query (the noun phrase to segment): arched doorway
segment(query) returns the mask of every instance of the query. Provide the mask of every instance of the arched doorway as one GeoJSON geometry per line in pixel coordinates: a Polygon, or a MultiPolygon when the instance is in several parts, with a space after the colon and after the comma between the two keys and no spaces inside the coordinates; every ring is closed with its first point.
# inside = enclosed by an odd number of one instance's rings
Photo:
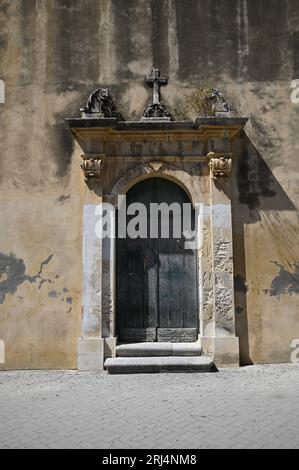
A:
{"type": "MultiPolygon", "coordinates": [[[[120,342],[159,341],[181,342],[186,341],[196,341],[198,336],[198,316],[196,250],[186,247],[186,239],[183,233],[183,204],[189,204],[191,209],[191,228],[194,229],[194,213],[189,197],[183,189],[171,181],[161,178],[153,177],[138,183],[128,191],[126,203],[127,208],[136,203],[142,203],[146,209],[146,214],[143,218],[147,232],[132,240],[127,234],[126,238],[117,238],[117,333],[120,342]],[[169,237],[165,229],[165,221],[159,213],[157,238],[153,238],[153,233],[150,228],[154,217],[150,218],[151,204],[167,203],[169,207],[180,209],[180,215],[175,216],[171,209],[169,213],[169,237]],[[177,222],[179,217],[181,223],[173,225],[175,217],[177,222]]],[[[127,216],[127,223],[134,218],[136,215],[127,216]]]]}

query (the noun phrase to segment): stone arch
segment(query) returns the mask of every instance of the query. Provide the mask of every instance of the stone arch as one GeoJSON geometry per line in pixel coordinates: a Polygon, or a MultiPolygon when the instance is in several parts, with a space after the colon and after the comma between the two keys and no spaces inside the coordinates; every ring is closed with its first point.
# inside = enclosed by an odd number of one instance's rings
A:
{"type": "Polygon", "coordinates": [[[193,206],[197,203],[202,202],[202,194],[199,185],[196,188],[190,174],[185,170],[174,165],[158,161],[152,161],[135,166],[130,169],[119,178],[115,184],[111,192],[111,195],[116,203],[117,196],[126,194],[130,188],[131,188],[141,181],[153,177],[158,177],[167,179],[173,182],[182,188],[188,196],[193,206]]]}
{"type": "MultiPolygon", "coordinates": [[[[200,176],[194,178],[194,175],[188,173],[185,169],[171,163],[164,162],[157,159],[139,164],[125,172],[115,183],[109,195],[109,202],[113,204],[117,207],[119,195],[126,195],[129,190],[141,181],[152,178],[163,178],[173,182],[177,185],[185,192],[194,208],[200,204],[200,211],[197,211],[195,219],[196,230],[201,239],[203,223],[203,216],[202,207],[205,202],[206,196],[203,191],[200,182],[200,176]]],[[[201,276],[202,250],[201,246],[196,248],[197,266],[197,284],[198,306],[198,318],[199,332],[203,331],[203,320],[201,315],[202,309],[201,305],[202,301],[202,281],[201,276]]],[[[114,258],[111,264],[111,269],[113,272],[112,278],[116,279],[116,264],[117,250],[113,249],[114,258]]],[[[115,302],[115,308],[113,309],[112,322],[115,329],[116,321],[117,311],[115,302]]]]}

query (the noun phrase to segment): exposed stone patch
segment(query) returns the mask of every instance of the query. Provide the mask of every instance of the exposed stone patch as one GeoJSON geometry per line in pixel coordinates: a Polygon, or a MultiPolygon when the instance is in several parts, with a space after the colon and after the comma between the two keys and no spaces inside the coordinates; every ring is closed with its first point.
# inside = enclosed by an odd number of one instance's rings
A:
{"type": "Polygon", "coordinates": [[[273,262],[276,266],[280,268],[279,272],[272,281],[271,286],[269,290],[265,290],[263,291],[271,296],[279,296],[285,294],[299,294],[299,261],[293,265],[294,271],[292,272],[288,271],[281,265],[277,262],[273,262]]]}
{"type": "Polygon", "coordinates": [[[18,259],[14,253],[11,253],[8,255],[0,253],[0,304],[3,304],[5,300],[6,294],[15,294],[18,287],[26,281],[33,283],[39,282],[39,289],[44,282],[52,282],[48,279],[42,278],[43,267],[48,264],[51,260],[53,256],[53,253],[45,260],[41,263],[40,268],[37,274],[33,276],[26,275],[26,266],[23,259],[18,259]]]}
{"type": "Polygon", "coordinates": [[[215,253],[215,257],[219,258],[223,258],[225,259],[229,258],[230,254],[230,242],[228,241],[220,241],[216,243],[215,242],[216,249],[215,253]]]}
{"type": "Polygon", "coordinates": [[[203,289],[202,293],[203,299],[204,304],[212,304],[213,300],[213,290],[211,289],[203,289]]]}
{"type": "MultiPolygon", "coordinates": [[[[60,291],[58,292],[55,290],[53,290],[49,291],[48,296],[52,299],[59,299],[67,304],[71,306],[73,303],[73,297],[69,296],[65,297],[62,295],[66,293],[70,290],[65,287],[64,287],[60,293],[60,291]]],[[[68,310],[68,314],[69,312],[71,310],[68,310]]]]}
{"type": "Polygon", "coordinates": [[[232,299],[231,292],[224,288],[219,288],[218,286],[218,288],[215,295],[216,305],[216,310],[217,308],[221,311],[221,315],[225,316],[227,312],[231,312],[232,299]]]}
{"type": "Polygon", "coordinates": [[[215,298],[216,314],[218,318],[217,322],[218,328],[222,328],[230,332],[233,331],[233,326],[234,322],[233,320],[234,314],[232,311],[232,292],[230,288],[230,275],[224,272],[215,274],[215,281],[216,285],[215,298]]]}
{"type": "Polygon", "coordinates": [[[57,298],[58,296],[57,292],[55,290],[51,290],[48,295],[49,295],[50,298],[57,298]]]}
{"type": "Polygon", "coordinates": [[[229,241],[221,240],[217,242],[215,242],[215,269],[218,271],[230,271],[230,265],[227,260],[230,259],[231,255],[231,245],[229,241]]]}

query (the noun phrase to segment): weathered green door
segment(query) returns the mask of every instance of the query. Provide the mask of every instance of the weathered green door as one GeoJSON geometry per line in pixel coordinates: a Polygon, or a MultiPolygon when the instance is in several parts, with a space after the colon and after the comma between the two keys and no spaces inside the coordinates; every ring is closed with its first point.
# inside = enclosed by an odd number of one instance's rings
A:
{"type": "MultiPolygon", "coordinates": [[[[117,327],[119,340],[124,342],[141,341],[196,341],[198,332],[197,307],[196,257],[194,250],[186,249],[182,230],[173,237],[173,228],[172,211],[170,211],[170,237],[166,237],[161,230],[161,217],[159,221],[158,238],[150,238],[150,203],[156,203],[179,204],[183,215],[183,203],[190,203],[188,196],[179,186],[167,180],[160,178],[151,178],[135,185],[127,194],[127,207],[131,204],[136,202],[143,203],[147,210],[147,238],[139,238],[133,239],[129,237],[118,239],[118,274],[117,327]]],[[[128,221],[135,216],[126,216],[128,221]]],[[[193,209],[192,218],[194,219],[193,209]]]]}

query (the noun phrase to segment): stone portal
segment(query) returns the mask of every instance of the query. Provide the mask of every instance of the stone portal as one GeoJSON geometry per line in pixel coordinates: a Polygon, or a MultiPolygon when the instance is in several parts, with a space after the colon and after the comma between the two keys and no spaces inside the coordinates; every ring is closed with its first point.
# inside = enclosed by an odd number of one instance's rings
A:
{"type": "MultiPolygon", "coordinates": [[[[164,106],[159,107],[161,116],[157,115],[157,106],[161,105],[159,94],[155,88],[155,111],[153,116],[148,109],[148,118],[137,121],[123,121],[112,105],[108,91],[100,93],[98,88],[84,109],[82,118],[67,118],[71,131],[83,150],[82,161],[85,182],[83,259],[84,282],[82,332],[78,349],[78,368],[83,369],[103,369],[104,359],[115,356],[118,339],[127,340],[133,339],[144,340],[151,338],[160,341],[164,338],[171,342],[190,334],[189,339],[196,340],[203,354],[211,357],[219,365],[239,365],[239,346],[235,331],[230,174],[233,161],[230,145],[244,127],[247,119],[233,116],[223,105],[220,113],[210,117],[200,117],[192,122],[178,122],[169,120],[164,106]],[[194,223],[197,240],[194,252],[181,251],[180,238],[176,244],[169,242],[161,245],[136,239],[123,246],[124,241],[117,241],[117,213],[119,196],[126,195],[130,198],[139,187],[149,192],[148,200],[154,197],[156,181],[163,187],[179,188],[165,192],[171,200],[178,199],[180,204],[186,198],[191,201],[194,211],[194,223]],[[108,203],[116,210],[108,211],[109,224],[112,229],[112,236],[107,238],[98,237],[95,230],[102,207],[108,203]],[[127,306],[134,318],[126,318],[127,306]]],[[[158,73],[152,75],[153,85],[159,85],[161,79],[158,73]]]]}

